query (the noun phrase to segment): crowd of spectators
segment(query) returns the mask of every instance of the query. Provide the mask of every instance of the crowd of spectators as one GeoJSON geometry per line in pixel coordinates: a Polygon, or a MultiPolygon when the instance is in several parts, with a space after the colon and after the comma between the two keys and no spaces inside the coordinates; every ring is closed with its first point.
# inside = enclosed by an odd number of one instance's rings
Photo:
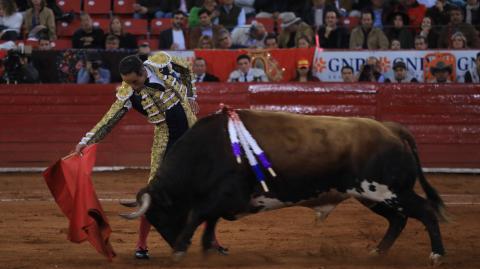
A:
{"type": "MultiPolygon", "coordinates": [[[[158,46],[149,49],[176,50],[209,49],[270,48],[305,48],[318,46],[325,49],[374,50],[389,49],[393,50],[404,49],[426,50],[439,48],[446,49],[473,49],[480,48],[480,5],[479,0],[456,1],[444,0],[287,0],[138,0],[132,5],[132,14],[114,14],[112,8],[108,14],[95,15],[111,20],[106,31],[93,23],[92,15],[85,12],[69,12],[60,8],[55,0],[0,0],[0,39],[5,41],[34,40],[36,49],[43,50],[52,49],[52,43],[59,38],[56,28],[60,23],[69,23],[77,19],[80,25],[71,38],[71,49],[137,50],[147,45],[139,39],[156,39],[158,46]],[[150,34],[151,29],[145,28],[143,35],[133,34],[125,30],[123,20],[134,19],[150,20],[170,18],[172,25],[155,36],[150,34]],[[268,27],[261,22],[266,19],[274,23],[268,27]]],[[[384,81],[383,75],[375,68],[376,64],[368,62],[355,77],[360,81],[384,81]]],[[[299,64],[297,72],[298,81],[311,80],[310,76],[304,76],[299,64]]],[[[228,81],[238,81],[249,80],[244,77],[231,76],[228,81]]],[[[100,81],[91,75],[89,81],[100,81]]],[[[84,11],[88,1],[83,0],[84,11]]],[[[396,70],[401,70],[403,66],[396,66],[396,70]]],[[[249,59],[241,58],[242,63],[249,59]]]]}

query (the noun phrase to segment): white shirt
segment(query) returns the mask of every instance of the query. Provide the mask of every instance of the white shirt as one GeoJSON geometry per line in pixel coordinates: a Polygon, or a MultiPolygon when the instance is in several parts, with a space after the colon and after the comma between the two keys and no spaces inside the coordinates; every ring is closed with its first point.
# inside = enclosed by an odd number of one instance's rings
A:
{"type": "Polygon", "coordinates": [[[14,30],[18,33],[20,33],[20,29],[22,25],[23,19],[23,17],[21,13],[19,12],[15,12],[11,16],[5,17],[7,16],[0,17],[0,24],[8,28],[4,30],[3,29],[2,33],[9,30],[14,30]]]}
{"type": "Polygon", "coordinates": [[[174,43],[178,45],[177,50],[185,50],[186,48],[185,42],[185,38],[182,30],[176,30],[172,29],[173,37],[173,43],[174,43]]]}
{"type": "Polygon", "coordinates": [[[194,82],[203,82],[205,75],[205,73],[200,75],[195,74],[194,82]]]}

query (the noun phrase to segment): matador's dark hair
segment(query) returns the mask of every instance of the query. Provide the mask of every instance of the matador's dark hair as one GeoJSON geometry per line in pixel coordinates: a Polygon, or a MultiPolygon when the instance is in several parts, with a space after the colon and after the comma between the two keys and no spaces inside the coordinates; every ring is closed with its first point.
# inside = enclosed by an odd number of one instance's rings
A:
{"type": "Polygon", "coordinates": [[[143,66],[143,63],[141,59],[136,55],[129,55],[122,59],[119,64],[119,70],[120,74],[125,75],[129,74],[133,72],[138,73],[136,74],[141,74],[143,66]]]}

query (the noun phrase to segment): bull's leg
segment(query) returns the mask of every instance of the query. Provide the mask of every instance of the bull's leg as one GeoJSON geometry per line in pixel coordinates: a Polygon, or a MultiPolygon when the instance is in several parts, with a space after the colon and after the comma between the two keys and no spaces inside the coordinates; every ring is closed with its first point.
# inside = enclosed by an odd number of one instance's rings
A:
{"type": "Polygon", "coordinates": [[[195,231],[200,224],[206,220],[200,218],[199,214],[192,210],[189,214],[187,221],[185,225],[177,238],[176,242],[174,246],[174,260],[178,260],[184,256],[191,242],[191,239],[195,231]]]}
{"type": "Polygon", "coordinates": [[[215,229],[219,218],[214,218],[216,219],[210,219],[206,221],[205,225],[205,229],[202,236],[202,245],[204,252],[209,252],[207,251],[213,250],[219,253],[224,255],[228,255],[228,248],[226,248],[220,245],[217,240],[215,234],[215,229]]]}

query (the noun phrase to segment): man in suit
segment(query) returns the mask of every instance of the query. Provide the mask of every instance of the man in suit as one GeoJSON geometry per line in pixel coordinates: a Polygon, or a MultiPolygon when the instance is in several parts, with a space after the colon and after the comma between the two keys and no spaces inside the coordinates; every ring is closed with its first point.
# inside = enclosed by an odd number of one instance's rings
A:
{"type": "Polygon", "coordinates": [[[184,28],[185,24],[186,15],[183,11],[177,10],[174,14],[172,21],[172,28],[165,30],[160,33],[159,42],[159,49],[168,50],[186,50],[188,47],[188,42],[187,33],[184,28]]]}
{"type": "Polygon", "coordinates": [[[220,32],[224,27],[220,25],[214,25],[211,20],[211,12],[203,7],[198,13],[200,21],[199,25],[191,29],[190,36],[190,40],[191,48],[195,48],[201,36],[208,36],[212,38],[214,44],[218,44],[220,32]]]}
{"type": "Polygon", "coordinates": [[[205,59],[200,57],[196,57],[194,61],[192,71],[193,69],[193,76],[196,83],[201,82],[219,82],[219,79],[215,76],[206,72],[207,67],[205,59]]]}

